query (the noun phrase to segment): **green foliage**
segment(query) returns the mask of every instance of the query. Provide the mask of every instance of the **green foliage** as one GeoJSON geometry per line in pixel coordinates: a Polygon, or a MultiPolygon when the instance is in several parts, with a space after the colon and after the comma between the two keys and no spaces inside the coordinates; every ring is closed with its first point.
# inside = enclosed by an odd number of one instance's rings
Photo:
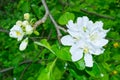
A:
{"type": "Polygon", "coordinates": [[[74,20],[75,17],[73,13],[67,12],[63,14],[63,16],[62,14],[58,20],[59,24],[63,25],[67,24],[69,20],[74,20]]]}
{"type": "MultiPolygon", "coordinates": [[[[19,47],[20,43],[16,39],[9,37],[9,31],[18,20],[23,20],[23,17],[24,13],[30,13],[32,26],[33,26],[33,24],[44,16],[45,12],[44,6],[42,4],[41,0],[0,0],[0,80],[12,80],[14,79],[19,80],[21,76],[23,78],[20,80],[119,80],[120,78],[120,24],[120,1],[118,0],[64,0],[46,0],[50,12],[55,20],[60,26],[65,26],[62,28],[67,28],[65,25],[67,24],[69,20],[71,20],[75,21],[77,17],[86,16],[88,16],[93,22],[98,21],[102,21],[104,24],[104,29],[111,29],[108,33],[106,38],[110,41],[109,42],[106,46],[104,46],[105,50],[103,54],[97,56],[93,56],[94,62],[94,66],[91,68],[85,67],[85,64],[83,58],[82,59],[78,61],[73,63],[71,59],[70,48],[69,46],[63,46],[59,43],[58,42],[56,30],[49,17],[43,24],[42,24],[37,27],[33,34],[29,36],[29,43],[25,51],[19,51],[19,47]],[[112,19],[107,19],[106,16],[109,17],[112,17],[112,19]],[[97,13],[95,14],[90,14],[90,12],[97,13]],[[88,11],[88,12],[81,11],[83,10],[81,9],[88,11]],[[98,16],[100,15],[105,16],[105,17],[104,17],[98,16]],[[11,70],[4,71],[6,70],[6,68],[11,70]],[[31,65],[28,67],[29,63],[31,65]]],[[[61,29],[61,32],[63,35],[68,33],[64,33],[61,29]]]]}

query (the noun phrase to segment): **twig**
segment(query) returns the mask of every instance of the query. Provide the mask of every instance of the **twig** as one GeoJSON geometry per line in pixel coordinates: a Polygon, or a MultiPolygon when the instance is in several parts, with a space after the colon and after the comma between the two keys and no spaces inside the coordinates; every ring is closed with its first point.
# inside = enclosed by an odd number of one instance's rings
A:
{"type": "Polygon", "coordinates": [[[43,23],[47,20],[48,15],[48,11],[46,11],[44,17],[38,21],[33,25],[33,27],[35,30],[38,26],[39,25],[43,23]]]}
{"type": "Polygon", "coordinates": [[[19,80],[22,80],[22,78],[25,72],[29,67],[31,64],[30,62],[24,69],[20,76],[19,80]]]}
{"type": "Polygon", "coordinates": [[[118,39],[106,38],[111,41],[120,42],[120,40],[118,39]]]}
{"type": "MultiPolygon", "coordinates": [[[[3,73],[8,71],[14,69],[14,67],[10,67],[2,70],[0,70],[0,73],[3,73]]],[[[27,60],[22,62],[18,65],[20,66],[24,64],[27,64],[33,62],[31,60],[27,60]]]]}
{"type": "Polygon", "coordinates": [[[102,15],[95,12],[91,12],[84,9],[80,9],[81,11],[88,14],[97,16],[102,18],[114,20],[116,18],[113,17],[102,15]]]}
{"type": "Polygon", "coordinates": [[[47,40],[49,40],[51,36],[52,32],[52,29],[51,29],[47,38],[47,40]]]}
{"type": "Polygon", "coordinates": [[[0,73],[3,73],[8,71],[14,69],[14,67],[11,67],[4,69],[0,71],[0,73]]]}
{"type": "Polygon", "coordinates": [[[8,34],[9,32],[9,31],[1,27],[0,28],[0,32],[3,32],[8,34]]]}
{"type": "Polygon", "coordinates": [[[62,35],[60,31],[60,29],[66,32],[66,30],[62,28],[62,27],[58,25],[51,14],[45,1],[46,0],[41,0],[43,5],[44,6],[46,11],[47,11],[50,18],[55,27],[57,32],[58,40],[60,40],[60,38],[62,35]]]}

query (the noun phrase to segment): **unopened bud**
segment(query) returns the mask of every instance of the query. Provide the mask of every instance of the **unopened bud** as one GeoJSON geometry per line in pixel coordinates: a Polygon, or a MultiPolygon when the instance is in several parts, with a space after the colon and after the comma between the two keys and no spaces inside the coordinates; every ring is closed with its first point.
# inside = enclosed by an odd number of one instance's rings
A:
{"type": "Polygon", "coordinates": [[[22,21],[18,20],[16,23],[16,25],[21,26],[22,25],[22,21]]]}
{"type": "Polygon", "coordinates": [[[30,14],[29,13],[25,13],[24,15],[24,19],[29,20],[30,16],[30,14]]]}
{"type": "Polygon", "coordinates": [[[20,52],[21,51],[25,50],[28,44],[28,37],[24,39],[21,43],[19,47],[20,52]]]}

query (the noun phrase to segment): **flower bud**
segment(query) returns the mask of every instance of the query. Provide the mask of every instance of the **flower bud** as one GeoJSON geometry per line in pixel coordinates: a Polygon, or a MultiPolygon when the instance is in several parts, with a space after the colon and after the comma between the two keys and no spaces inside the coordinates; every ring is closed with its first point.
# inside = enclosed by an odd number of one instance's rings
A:
{"type": "Polygon", "coordinates": [[[25,26],[29,25],[29,22],[25,20],[24,22],[23,20],[22,26],[27,27],[25,26]]]}
{"type": "Polygon", "coordinates": [[[22,25],[22,21],[18,20],[16,23],[16,25],[21,26],[22,25]]]}
{"type": "Polygon", "coordinates": [[[30,14],[29,13],[25,13],[24,15],[24,19],[29,20],[30,16],[30,14]]]}
{"type": "Polygon", "coordinates": [[[33,32],[33,27],[31,25],[27,25],[25,28],[26,32],[26,34],[32,34],[33,32]]]}
{"type": "Polygon", "coordinates": [[[21,43],[19,47],[20,52],[21,51],[25,50],[28,44],[28,37],[24,39],[21,43]]]}

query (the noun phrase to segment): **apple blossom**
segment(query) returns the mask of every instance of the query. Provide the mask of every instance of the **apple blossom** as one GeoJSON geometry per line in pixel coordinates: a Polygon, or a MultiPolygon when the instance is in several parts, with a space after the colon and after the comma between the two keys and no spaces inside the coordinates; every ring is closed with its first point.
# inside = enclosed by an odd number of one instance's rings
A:
{"type": "Polygon", "coordinates": [[[14,25],[10,30],[10,34],[9,32],[10,37],[15,38],[17,38],[18,41],[22,40],[22,39],[24,35],[24,33],[21,27],[17,25],[14,25]]]}
{"type": "Polygon", "coordinates": [[[92,55],[99,55],[103,53],[104,51],[104,50],[103,46],[107,44],[108,42],[107,38],[106,40],[105,37],[106,35],[109,30],[104,30],[103,27],[103,23],[100,21],[98,21],[94,23],[90,20],[89,19],[88,17],[84,16],[83,17],[79,17],[77,18],[77,22],[75,23],[74,24],[72,20],[68,21],[68,24],[66,25],[68,29],[67,30],[69,34],[69,35],[64,36],[61,38],[61,42],[62,44],[67,46],[71,46],[70,50],[72,61],[77,61],[81,59],[83,57],[84,57],[84,61],[86,66],[88,67],[92,67],[93,66],[93,62],[94,62],[92,58],[92,55]]]}

